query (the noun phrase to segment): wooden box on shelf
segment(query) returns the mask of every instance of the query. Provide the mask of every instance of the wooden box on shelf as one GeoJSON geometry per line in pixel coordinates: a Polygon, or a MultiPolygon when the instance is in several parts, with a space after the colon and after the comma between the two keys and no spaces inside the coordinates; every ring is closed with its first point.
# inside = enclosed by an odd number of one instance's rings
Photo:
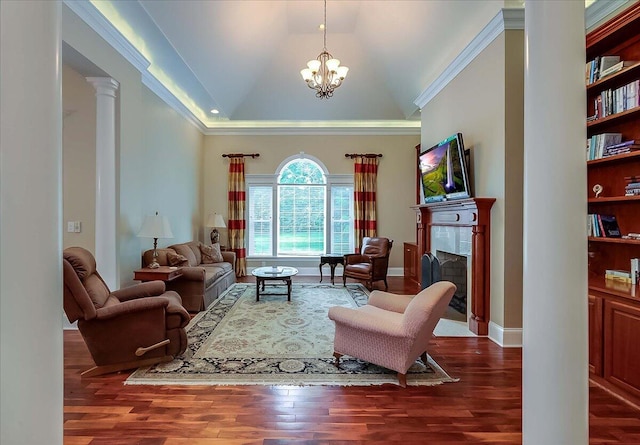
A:
{"type": "MultiPolygon", "coordinates": [[[[625,154],[620,154],[587,161],[588,192],[588,214],[612,215],[616,218],[622,237],[589,237],[589,362],[592,379],[623,397],[638,403],[640,399],[640,346],[635,346],[640,332],[640,288],[636,285],[605,280],[605,271],[609,269],[630,270],[630,259],[640,257],[640,240],[624,238],[628,233],[640,233],[640,196],[625,196],[625,189],[630,177],[640,176],[640,150],[625,154]],[[596,185],[601,186],[601,192],[596,196],[593,190],[596,185]]],[[[640,140],[640,106],[627,107],[623,110],[612,110],[604,117],[597,111],[599,97],[603,100],[602,92],[612,91],[638,81],[640,76],[640,3],[636,3],[586,36],[586,62],[605,55],[618,55],[621,61],[636,61],[617,72],[587,85],[587,115],[592,117],[587,121],[587,137],[605,133],[620,133],[623,141],[640,140]]]]}

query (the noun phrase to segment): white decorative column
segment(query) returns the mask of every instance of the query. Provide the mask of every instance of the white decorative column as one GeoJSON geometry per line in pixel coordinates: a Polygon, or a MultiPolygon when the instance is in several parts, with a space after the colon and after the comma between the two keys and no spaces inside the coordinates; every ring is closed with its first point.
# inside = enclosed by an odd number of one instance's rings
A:
{"type": "Polygon", "coordinates": [[[525,5],[524,202],[523,321],[523,445],[588,445],[587,235],[586,231],[587,191],[585,151],[586,129],[586,98],[584,76],[585,52],[585,2],[573,1],[527,1],[525,5]]]}
{"type": "Polygon", "coordinates": [[[61,1],[0,1],[0,326],[0,443],[7,445],[47,444],[63,445],[63,434],[62,223],[62,114],[61,91],[61,1]]]}
{"type": "Polygon", "coordinates": [[[99,272],[107,284],[112,289],[118,289],[116,242],[116,147],[115,102],[116,94],[119,84],[116,80],[106,77],[90,77],[86,80],[93,85],[96,91],[97,104],[96,121],[96,175],[95,256],[99,272]]]}

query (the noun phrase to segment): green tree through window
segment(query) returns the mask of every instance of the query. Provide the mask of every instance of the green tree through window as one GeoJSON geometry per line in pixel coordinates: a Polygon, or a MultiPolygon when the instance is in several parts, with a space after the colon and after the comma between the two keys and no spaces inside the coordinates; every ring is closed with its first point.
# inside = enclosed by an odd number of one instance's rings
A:
{"type": "Polygon", "coordinates": [[[277,255],[319,255],[325,252],[325,238],[326,178],[321,168],[314,162],[308,159],[296,159],[286,164],[282,170],[278,179],[278,232],[277,255]]]}

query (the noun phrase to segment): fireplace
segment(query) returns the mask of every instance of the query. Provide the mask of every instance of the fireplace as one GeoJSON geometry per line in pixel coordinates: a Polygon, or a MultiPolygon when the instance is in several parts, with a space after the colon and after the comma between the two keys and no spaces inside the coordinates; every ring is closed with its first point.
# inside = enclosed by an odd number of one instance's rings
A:
{"type": "Polygon", "coordinates": [[[454,310],[464,315],[466,320],[468,316],[467,293],[468,266],[469,256],[452,253],[439,250],[436,250],[435,254],[440,264],[440,278],[444,281],[449,281],[455,284],[457,289],[449,305],[454,310]]]}
{"type": "Polygon", "coordinates": [[[460,200],[418,205],[414,207],[417,217],[416,231],[417,239],[417,252],[420,259],[425,253],[432,252],[441,261],[437,251],[464,257],[467,261],[460,261],[466,268],[466,281],[464,285],[469,325],[469,330],[478,335],[488,335],[490,306],[490,212],[495,198],[469,198],[460,200]]]}

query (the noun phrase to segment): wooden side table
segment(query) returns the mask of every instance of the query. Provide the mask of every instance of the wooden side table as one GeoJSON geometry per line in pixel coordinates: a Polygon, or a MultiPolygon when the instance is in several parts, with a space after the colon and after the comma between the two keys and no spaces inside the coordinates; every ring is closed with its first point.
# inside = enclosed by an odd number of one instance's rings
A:
{"type": "Polygon", "coordinates": [[[151,269],[147,267],[140,269],[134,271],[134,280],[142,281],[144,282],[149,281],[160,280],[166,282],[174,280],[182,275],[182,271],[180,268],[167,266],[161,266],[155,269],[151,269]]]}
{"type": "Polygon", "coordinates": [[[322,271],[322,266],[325,264],[329,264],[331,271],[331,280],[332,286],[334,283],[335,269],[338,264],[344,265],[344,255],[340,254],[328,254],[320,256],[320,263],[319,267],[320,273],[320,277],[321,277],[320,281],[321,283],[323,278],[322,271]]]}

